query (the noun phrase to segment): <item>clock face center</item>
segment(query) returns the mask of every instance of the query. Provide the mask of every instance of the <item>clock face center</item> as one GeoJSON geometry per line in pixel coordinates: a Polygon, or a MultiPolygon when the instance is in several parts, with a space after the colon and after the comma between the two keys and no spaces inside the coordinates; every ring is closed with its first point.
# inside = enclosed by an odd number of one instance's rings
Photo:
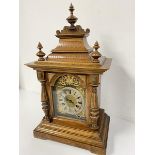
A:
{"type": "Polygon", "coordinates": [[[57,104],[55,101],[57,108],[58,115],[59,114],[65,116],[71,117],[72,118],[85,118],[85,104],[84,106],[85,102],[84,97],[80,90],[78,88],[74,88],[71,86],[66,86],[66,87],[64,86],[63,88],[59,88],[56,94],[57,102],[57,104]]]}
{"type": "Polygon", "coordinates": [[[84,102],[83,97],[80,92],[76,89],[71,87],[65,87],[60,91],[60,95],[61,97],[59,99],[61,100],[62,97],[62,102],[61,101],[59,103],[60,107],[64,106],[62,107],[65,107],[60,109],[62,109],[62,112],[66,113],[70,112],[68,113],[73,114],[75,115],[79,113],[83,110],[83,106],[84,102]],[[62,104],[60,103],[64,103],[62,104]]]}
{"type": "Polygon", "coordinates": [[[66,95],[65,98],[65,100],[68,106],[71,107],[75,107],[76,103],[76,98],[72,95],[66,95]]]}

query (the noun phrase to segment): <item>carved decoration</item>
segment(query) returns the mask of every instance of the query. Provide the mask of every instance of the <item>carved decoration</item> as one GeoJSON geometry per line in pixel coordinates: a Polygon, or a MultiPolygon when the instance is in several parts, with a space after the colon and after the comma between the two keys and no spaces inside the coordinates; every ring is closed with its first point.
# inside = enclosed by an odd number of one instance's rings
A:
{"type": "Polygon", "coordinates": [[[92,88],[91,95],[91,100],[90,115],[90,127],[95,130],[99,128],[98,124],[99,114],[99,107],[98,102],[97,89],[99,82],[99,75],[97,75],[93,74],[95,75],[90,75],[89,78],[89,83],[92,88]]]}
{"type": "Polygon", "coordinates": [[[48,121],[49,121],[49,117],[48,114],[49,116],[49,111],[48,98],[46,90],[45,81],[42,81],[41,84],[42,88],[41,92],[41,96],[42,108],[45,114],[45,115],[44,119],[48,121]]]}
{"type": "MultiPolygon", "coordinates": [[[[86,76],[84,75],[68,74],[65,74],[61,73],[63,74],[59,73],[60,74],[56,73],[58,74],[54,73],[48,73],[48,82],[50,86],[55,86],[56,81],[60,78],[62,78],[62,76],[67,76],[67,75],[72,77],[73,78],[71,79],[76,78],[79,82],[78,81],[79,85],[77,85],[83,87],[81,88],[86,88],[86,76]]],[[[72,86],[76,86],[76,87],[78,86],[73,84],[72,86]]]]}
{"type": "Polygon", "coordinates": [[[94,84],[92,88],[92,92],[91,107],[90,112],[91,124],[91,128],[95,130],[99,128],[98,124],[99,112],[98,102],[97,95],[97,86],[95,85],[94,84]]]}
{"type": "Polygon", "coordinates": [[[48,102],[48,96],[46,88],[46,86],[45,73],[40,71],[37,71],[37,75],[38,79],[41,83],[41,96],[42,108],[44,112],[45,116],[44,115],[43,120],[47,121],[51,120],[49,118],[49,102],[48,104],[49,100],[48,102]]]}
{"type": "Polygon", "coordinates": [[[90,32],[90,29],[87,28],[86,30],[82,29],[83,28],[79,25],[77,25],[76,24],[75,29],[74,31],[71,31],[69,26],[64,26],[63,30],[59,31],[61,30],[57,30],[56,32],[56,36],[59,38],[66,38],[67,36],[67,38],[71,37],[69,38],[73,37],[77,37],[80,38],[81,37],[88,36],[90,32]]]}
{"type": "Polygon", "coordinates": [[[60,77],[59,82],[60,85],[64,86],[71,85],[76,87],[80,85],[79,79],[72,75],[68,74],[66,75],[62,75],[64,76],[60,77]]]}

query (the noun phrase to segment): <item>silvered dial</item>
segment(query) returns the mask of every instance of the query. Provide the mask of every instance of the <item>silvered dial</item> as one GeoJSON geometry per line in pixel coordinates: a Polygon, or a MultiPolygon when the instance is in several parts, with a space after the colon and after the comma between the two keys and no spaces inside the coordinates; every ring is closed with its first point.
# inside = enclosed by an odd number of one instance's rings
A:
{"type": "Polygon", "coordinates": [[[58,111],[61,113],[66,114],[75,115],[79,117],[83,117],[84,103],[84,99],[82,95],[77,89],[70,87],[65,87],[63,88],[57,92],[58,98],[58,111]]]}

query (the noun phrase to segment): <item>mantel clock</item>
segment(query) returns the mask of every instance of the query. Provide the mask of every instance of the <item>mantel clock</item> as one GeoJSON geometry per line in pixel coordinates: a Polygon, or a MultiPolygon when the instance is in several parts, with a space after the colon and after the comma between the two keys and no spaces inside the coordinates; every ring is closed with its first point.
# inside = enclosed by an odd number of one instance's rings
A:
{"type": "Polygon", "coordinates": [[[86,39],[89,34],[90,30],[88,29],[84,30],[80,25],[75,25],[77,18],[73,14],[74,8],[72,4],[69,6],[70,15],[67,19],[68,23],[70,23],[70,26],[64,26],[63,30],[56,30],[56,37],[59,38],[59,44],[51,51],[49,55],[45,57],[45,54],[42,50],[42,46],[40,42],[38,45],[39,50],[36,55],[39,57],[38,60],[27,64],[26,65],[36,70],[38,79],[41,83],[41,96],[42,108],[44,112],[44,116],[41,122],[34,130],[34,137],[52,140],[89,150],[94,153],[104,155],[106,154],[106,149],[110,117],[100,108],[98,100],[98,95],[97,89],[100,83],[100,76],[106,71],[110,68],[111,62],[111,58],[107,58],[101,55],[98,50],[99,46],[98,42],[95,42],[93,48],[89,46],[86,39]]]}

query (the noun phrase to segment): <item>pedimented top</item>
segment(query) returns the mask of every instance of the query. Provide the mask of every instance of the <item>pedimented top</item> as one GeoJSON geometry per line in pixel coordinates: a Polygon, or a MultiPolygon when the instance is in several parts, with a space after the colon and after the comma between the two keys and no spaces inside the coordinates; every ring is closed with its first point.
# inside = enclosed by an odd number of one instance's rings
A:
{"type": "Polygon", "coordinates": [[[86,38],[88,35],[90,31],[89,29],[84,30],[80,25],[75,25],[76,22],[78,18],[74,15],[73,14],[74,8],[72,4],[69,6],[70,16],[66,19],[70,25],[71,26],[64,26],[63,30],[57,30],[56,33],[56,37],[60,38],[59,39],[59,44],[51,51],[52,53],[48,55],[46,60],[49,61],[69,62],[86,63],[92,63],[92,58],[89,54],[93,51],[93,48],[89,46],[89,45],[86,38]]]}
{"type": "Polygon", "coordinates": [[[59,39],[59,43],[51,52],[45,59],[44,57],[44,53],[41,49],[43,48],[41,44],[38,45],[39,52],[37,52],[37,56],[39,57],[38,61],[26,64],[28,66],[34,69],[38,70],[51,71],[55,71],[62,72],[66,70],[66,71],[71,72],[79,72],[87,74],[88,72],[89,74],[96,73],[102,73],[110,68],[111,63],[111,59],[109,58],[103,57],[98,50],[99,46],[98,41],[94,44],[93,48],[88,44],[87,40],[87,36],[88,36],[90,31],[88,28],[85,30],[79,25],[75,25],[76,22],[78,18],[74,15],[73,14],[74,8],[72,4],[69,6],[70,16],[66,19],[70,25],[71,26],[64,26],[63,30],[58,30],[56,31],[56,35],[59,39]]]}

